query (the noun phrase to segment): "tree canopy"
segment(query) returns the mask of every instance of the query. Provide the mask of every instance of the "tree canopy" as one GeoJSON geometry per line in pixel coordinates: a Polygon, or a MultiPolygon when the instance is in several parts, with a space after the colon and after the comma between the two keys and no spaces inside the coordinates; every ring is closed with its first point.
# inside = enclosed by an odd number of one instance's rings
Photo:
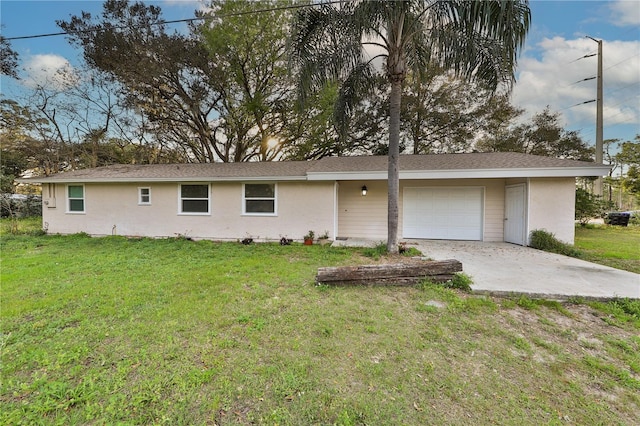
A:
{"type": "MultiPolygon", "coordinates": [[[[512,121],[508,121],[494,132],[487,134],[478,141],[476,148],[480,151],[494,152],[507,151],[587,161],[593,161],[594,149],[588,146],[576,131],[567,131],[560,125],[560,114],[551,112],[548,107],[542,112],[535,114],[529,122],[517,124],[512,121]]],[[[514,118],[521,114],[519,112],[514,118]]]]}
{"type": "Polygon", "coordinates": [[[14,78],[18,78],[17,72],[18,62],[18,54],[13,50],[9,41],[4,37],[0,34],[0,74],[6,75],[14,78]]]}
{"type": "Polygon", "coordinates": [[[174,148],[183,150],[186,159],[196,162],[274,160],[295,136],[288,133],[292,128],[286,126],[292,121],[291,86],[288,75],[286,55],[286,37],[289,15],[286,10],[275,7],[290,4],[284,0],[247,2],[241,0],[211,1],[211,13],[198,12],[202,23],[191,25],[187,34],[169,31],[162,22],[161,9],[157,6],[123,0],[106,0],[101,17],[94,18],[86,12],[58,25],[71,34],[70,39],[83,49],[85,59],[89,65],[101,71],[125,87],[128,105],[142,111],[149,120],[149,128],[161,139],[171,141],[174,148]]]}
{"type": "Polygon", "coordinates": [[[67,21],[59,21],[58,25],[68,33],[71,41],[83,49],[85,60],[89,66],[102,72],[104,76],[120,83],[125,89],[125,97],[128,105],[143,112],[148,119],[149,130],[154,132],[161,138],[173,143],[175,148],[184,150],[186,158],[201,162],[215,161],[216,155],[224,157],[229,154],[217,143],[214,129],[210,126],[215,106],[220,96],[219,92],[213,89],[213,84],[218,76],[218,70],[211,61],[204,45],[195,38],[177,33],[169,33],[162,21],[161,8],[140,2],[130,3],[126,0],[108,0],[104,3],[102,15],[96,19],[86,12],[67,21]]]}
{"type": "Polygon", "coordinates": [[[622,178],[622,186],[629,192],[635,195],[640,202],[640,135],[636,135],[633,141],[626,141],[621,144],[621,149],[617,156],[617,160],[622,164],[627,166],[627,172],[622,178]]]}
{"type": "Polygon", "coordinates": [[[263,161],[275,159],[291,140],[286,131],[286,123],[292,118],[291,105],[291,87],[287,66],[286,49],[287,29],[290,18],[289,12],[276,7],[290,5],[290,1],[258,1],[254,2],[215,0],[210,3],[214,13],[206,21],[211,23],[199,27],[211,60],[217,71],[216,79],[212,82],[213,88],[220,96],[215,108],[219,116],[216,122],[216,130],[227,145],[235,147],[225,161],[244,161],[258,159],[263,161]]]}

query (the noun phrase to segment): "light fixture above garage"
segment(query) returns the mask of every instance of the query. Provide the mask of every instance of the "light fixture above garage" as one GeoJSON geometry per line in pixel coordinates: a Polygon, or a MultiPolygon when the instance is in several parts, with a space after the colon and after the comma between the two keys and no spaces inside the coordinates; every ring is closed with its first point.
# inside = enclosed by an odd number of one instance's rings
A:
{"type": "Polygon", "coordinates": [[[361,192],[362,196],[366,196],[368,190],[366,185],[363,185],[361,189],[361,192]]]}

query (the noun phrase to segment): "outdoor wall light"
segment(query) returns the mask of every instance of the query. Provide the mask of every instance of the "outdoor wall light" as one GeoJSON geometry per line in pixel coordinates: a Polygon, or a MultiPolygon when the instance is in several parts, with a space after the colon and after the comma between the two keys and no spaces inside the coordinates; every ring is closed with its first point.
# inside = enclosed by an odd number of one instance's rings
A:
{"type": "Polygon", "coordinates": [[[361,189],[361,192],[362,196],[366,196],[367,194],[368,189],[367,189],[366,185],[363,185],[361,189]]]}

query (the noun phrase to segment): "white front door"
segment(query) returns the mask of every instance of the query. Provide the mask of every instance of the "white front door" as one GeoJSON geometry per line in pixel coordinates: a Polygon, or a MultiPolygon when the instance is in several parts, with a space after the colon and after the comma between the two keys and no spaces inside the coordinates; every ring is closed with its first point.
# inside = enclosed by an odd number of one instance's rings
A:
{"type": "Polygon", "coordinates": [[[476,240],[481,241],[483,237],[483,188],[477,187],[406,187],[403,193],[403,238],[413,238],[459,240],[476,240]]]}
{"type": "Polygon", "coordinates": [[[505,242],[512,243],[525,246],[527,242],[526,233],[526,222],[525,197],[526,193],[525,188],[525,183],[506,187],[505,200],[504,236],[505,242]]]}

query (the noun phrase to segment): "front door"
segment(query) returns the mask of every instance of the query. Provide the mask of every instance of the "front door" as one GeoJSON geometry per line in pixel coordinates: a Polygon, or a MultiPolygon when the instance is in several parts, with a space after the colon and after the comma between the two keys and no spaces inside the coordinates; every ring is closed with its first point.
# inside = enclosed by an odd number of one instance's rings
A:
{"type": "Polygon", "coordinates": [[[525,246],[527,242],[526,233],[526,222],[525,197],[526,193],[525,188],[525,184],[519,184],[506,187],[505,200],[504,236],[505,242],[512,243],[525,246]]]}

